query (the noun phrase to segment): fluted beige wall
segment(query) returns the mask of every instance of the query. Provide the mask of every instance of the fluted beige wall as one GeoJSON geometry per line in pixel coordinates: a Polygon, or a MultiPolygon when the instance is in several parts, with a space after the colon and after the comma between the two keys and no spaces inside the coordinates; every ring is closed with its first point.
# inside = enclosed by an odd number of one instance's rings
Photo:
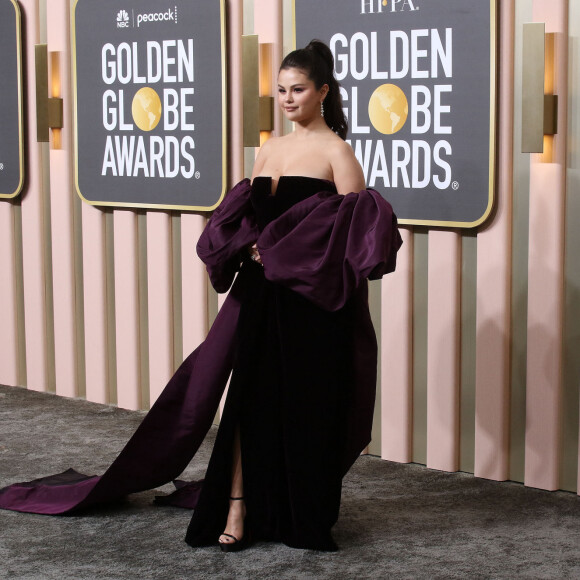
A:
{"type": "MultiPolygon", "coordinates": [[[[397,272],[371,287],[371,307],[379,338],[381,358],[374,435],[369,451],[391,461],[422,463],[433,469],[467,471],[489,479],[521,481],[536,488],[577,490],[580,362],[580,217],[580,74],[580,3],[574,0],[499,0],[498,9],[497,207],[492,220],[476,232],[405,227],[397,272]],[[520,153],[521,112],[522,24],[533,20],[546,22],[548,31],[556,32],[555,90],[560,98],[559,128],[552,159],[520,153]]],[[[0,201],[0,383],[135,408],[148,408],[182,358],[202,340],[219,304],[193,248],[204,224],[204,216],[188,213],[103,210],[81,203],[72,188],[70,0],[20,0],[26,23],[28,108],[25,113],[28,138],[26,190],[16,201],[0,201]],[[33,45],[44,40],[60,62],[65,118],[61,149],[35,142],[33,45]]],[[[250,173],[255,152],[241,144],[241,90],[240,41],[242,33],[254,33],[271,46],[275,61],[293,47],[292,0],[227,0],[229,60],[230,183],[250,173]]],[[[290,130],[280,119],[275,127],[278,133],[290,130]]]]}

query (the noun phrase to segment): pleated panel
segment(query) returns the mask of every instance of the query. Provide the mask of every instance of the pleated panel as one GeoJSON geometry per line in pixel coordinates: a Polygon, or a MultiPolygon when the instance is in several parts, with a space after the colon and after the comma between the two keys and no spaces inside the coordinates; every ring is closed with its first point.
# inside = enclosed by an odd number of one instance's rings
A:
{"type": "Polygon", "coordinates": [[[578,65],[580,61],[580,2],[570,2],[568,19],[570,44],[568,75],[568,154],[566,216],[565,287],[564,345],[562,441],[563,449],[560,487],[572,491],[578,490],[579,446],[579,404],[580,368],[580,295],[580,254],[577,250],[580,246],[580,198],[577,194],[580,190],[580,77],[577,73],[578,65]]]}
{"type": "Polygon", "coordinates": [[[194,350],[205,338],[208,328],[207,281],[205,269],[195,250],[197,242],[204,228],[205,220],[201,215],[189,214],[183,214],[181,219],[182,291],[183,333],[183,349],[184,357],[194,350]]]}
{"type": "Polygon", "coordinates": [[[429,236],[428,292],[428,329],[427,380],[427,467],[453,472],[458,469],[459,449],[459,417],[460,309],[460,270],[461,238],[458,233],[451,231],[430,231],[429,236]]]}
{"type": "Polygon", "coordinates": [[[24,304],[23,275],[23,264],[22,260],[23,252],[21,198],[19,197],[13,202],[14,222],[14,269],[15,277],[14,281],[16,310],[15,314],[17,322],[16,332],[17,350],[18,357],[17,362],[18,375],[17,384],[21,386],[27,385],[26,366],[25,314],[24,304]]]}
{"type": "Polygon", "coordinates": [[[139,257],[138,244],[138,221],[135,213],[129,211],[115,210],[114,215],[115,311],[116,333],[117,403],[119,407],[129,409],[139,409],[141,405],[141,393],[140,384],[141,372],[140,349],[140,324],[138,266],[139,257]]]}
{"type": "MultiPolygon", "coordinates": [[[[282,59],[283,41],[282,10],[282,0],[254,0],[254,34],[259,35],[259,44],[272,44],[271,57],[271,71],[270,73],[272,82],[270,95],[277,95],[277,79],[279,67],[282,59]]],[[[282,113],[279,107],[274,106],[274,129],[273,134],[279,136],[283,134],[283,124],[282,113]]]]}
{"type": "Polygon", "coordinates": [[[172,284],[173,280],[172,269],[172,244],[171,221],[170,215],[164,212],[147,212],[147,275],[149,364],[150,406],[154,403],[173,373],[173,335],[172,284]]]}
{"type": "Polygon", "coordinates": [[[512,222],[511,322],[510,427],[509,479],[523,483],[525,468],[526,381],[527,321],[527,301],[528,277],[527,258],[528,254],[530,157],[528,153],[522,153],[521,139],[522,131],[522,101],[523,23],[532,21],[532,0],[517,0],[515,8],[514,57],[514,136],[512,202],[513,217],[512,222]]]}
{"type": "MultiPolygon", "coordinates": [[[[243,34],[245,35],[254,34],[254,0],[242,0],[243,10],[242,18],[243,22],[243,34]]],[[[227,0],[229,4],[233,6],[233,5],[237,3],[237,0],[227,0]]],[[[284,0],[287,2],[289,0],[284,0]]]]}
{"type": "Polygon", "coordinates": [[[427,230],[423,228],[414,228],[413,233],[413,421],[413,435],[412,439],[413,451],[413,463],[427,464],[427,388],[428,384],[427,357],[428,327],[428,258],[429,236],[427,230]]]}
{"type": "Polygon", "coordinates": [[[140,380],[139,385],[140,409],[150,409],[150,377],[149,354],[149,307],[148,294],[149,290],[147,246],[147,212],[137,212],[137,232],[136,247],[137,255],[136,259],[137,277],[138,317],[138,359],[140,380]]]}
{"type": "Polygon", "coordinates": [[[553,137],[553,143],[545,143],[545,149],[551,148],[549,155],[532,155],[530,179],[530,239],[528,265],[528,325],[525,484],[529,486],[552,490],[558,489],[561,453],[560,423],[562,414],[562,377],[563,281],[566,142],[567,86],[567,1],[561,0],[557,2],[533,2],[534,21],[546,22],[546,33],[557,33],[554,43],[555,61],[553,82],[555,91],[559,93],[558,126],[562,130],[553,137]]]}
{"type": "Polygon", "coordinates": [[[375,281],[369,281],[369,297],[368,299],[371,318],[377,339],[379,357],[378,355],[376,394],[373,421],[371,435],[371,440],[366,452],[373,455],[382,456],[382,416],[381,411],[382,407],[381,378],[381,372],[382,362],[380,358],[382,337],[381,334],[381,289],[382,281],[377,280],[375,281]]]}
{"type": "Polygon", "coordinates": [[[460,393],[459,430],[459,461],[458,470],[473,473],[474,469],[475,443],[475,438],[476,358],[477,331],[476,327],[477,281],[477,237],[475,231],[463,231],[461,238],[461,280],[460,303],[460,393]]]}
{"type": "Polygon", "coordinates": [[[84,305],[83,267],[82,236],[82,203],[79,197],[75,193],[73,184],[73,190],[71,193],[73,205],[73,224],[74,274],[75,317],[76,357],[77,393],[77,397],[86,398],[86,371],[85,348],[84,305]]]}
{"type": "Polygon", "coordinates": [[[477,329],[475,461],[474,471],[477,476],[497,480],[509,479],[510,393],[511,289],[511,251],[513,160],[513,55],[515,6],[513,1],[502,2],[500,17],[500,61],[498,142],[498,175],[496,195],[496,208],[493,220],[479,232],[477,251],[477,329]]]}
{"type": "Polygon", "coordinates": [[[0,200],[0,270],[3,274],[0,278],[0,319],[2,323],[0,327],[0,384],[14,386],[18,385],[18,332],[16,284],[16,244],[14,219],[15,221],[14,203],[0,200]]]}
{"type": "Polygon", "coordinates": [[[114,210],[103,211],[104,219],[104,240],[105,244],[104,248],[107,304],[106,303],[107,356],[108,370],[107,368],[109,402],[113,404],[117,404],[117,379],[116,314],[115,277],[115,261],[114,256],[115,252],[114,243],[114,210]]]}
{"type": "Polygon", "coordinates": [[[227,0],[226,6],[228,21],[228,41],[227,52],[229,65],[228,70],[228,156],[229,162],[228,180],[231,186],[244,178],[243,116],[243,96],[242,43],[244,11],[241,0],[227,0]]]}
{"type": "Polygon", "coordinates": [[[53,280],[53,292],[56,394],[72,397],[78,394],[76,364],[76,330],[75,319],[76,315],[73,231],[73,199],[70,187],[69,165],[67,151],[50,151],[51,179],[52,268],[53,280]]]}
{"type": "Polygon", "coordinates": [[[382,282],[381,321],[381,347],[380,351],[381,367],[381,408],[382,444],[381,455],[384,459],[400,462],[408,462],[412,461],[413,356],[413,235],[409,228],[400,228],[403,244],[398,253],[396,272],[385,277],[382,282]]]}
{"type": "Polygon", "coordinates": [[[69,4],[67,0],[52,0],[50,9],[47,13],[47,39],[50,69],[49,78],[58,78],[59,82],[57,87],[50,83],[51,96],[63,98],[63,129],[57,131],[58,138],[52,136],[49,156],[50,178],[52,249],[52,268],[54,323],[56,393],[74,398],[78,393],[77,379],[76,326],[74,219],[72,172],[72,104],[70,58],[69,15],[69,4]]]}
{"type": "Polygon", "coordinates": [[[283,26],[283,45],[282,52],[284,56],[293,50],[295,41],[294,32],[294,22],[293,18],[294,12],[294,7],[293,0],[283,0],[282,5],[282,10],[283,14],[282,18],[283,26]]]}
{"type": "Polygon", "coordinates": [[[82,227],[83,271],[85,347],[86,389],[86,398],[90,401],[101,403],[111,402],[109,395],[109,369],[107,293],[106,244],[106,214],[98,209],[86,203],[82,203],[82,227]]]}
{"type": "Polygon", "coordinates": [[[560,422],[561,416],[562,306],[563,210],[564,202],[562,189],[555,191],[554,183],[559,181],[561,170],[556,164],[544,164],[534,163],[531,168],[530,207],[530,234],[528,316],[527,369],[526,427],[525,483],[530,486],[550,490],[558,489],[560,453],[560,422]]]}
{"type": "Polygon", "coordinates": [[[177,369],[184,359],[183,352],[183,322],[182,299],[182,278],[181,265],[182,261],[181,242],[181,214],[176,213],[172,213],[170,217],[171,221],[172,273],[171,293],[172,297],[172,321],[173,333],[172,340],[173,344],[172,363],[173,370],[177,369]]]}
{"type": "Polygon", "coordinates": [[[24,82],[27,87],[27,109],[25,113],[25,132],[27,143],[26,186],[21,194],[23,250],[23,287],[25,315],[26,365],[27,385],[31,390],[46,391],[50,389],[48,344],[47,335],[46,266],[44,249],[46,244],[45,234],[44,197],[41,168],[41,146],[36,143],[36,97],[33,89],[36,85],[35,72],[34,45],[38,43],[39,35],[38,6],[36,0],[23,0],[20,4],[22,9],[25,32],[23,36],[24,64],[24,82]]]}

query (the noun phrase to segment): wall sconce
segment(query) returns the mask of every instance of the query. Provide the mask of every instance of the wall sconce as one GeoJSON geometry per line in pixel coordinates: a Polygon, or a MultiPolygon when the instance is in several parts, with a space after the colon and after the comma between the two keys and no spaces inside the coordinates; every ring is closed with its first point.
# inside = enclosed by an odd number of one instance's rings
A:
{"type": "Polygon", "coordinates": [[[268,95],[271,89],[271,45],[258,43],[258,35],[243,35],[242,40],[243,100],[243,143],[245,147],[257,147],[261,145],[261,132],[269,132],[273,130],[273,108],[274,98],[268,95]]]}
{"type": "Polygon", "coordinates": [[[525,23],[523,30],[523,64],[522,87],[522,153],[544,153],[544,136],[557,134],[557,128],[558,96],[553,94],[554,42],[554,34],[545,34],[545,23],[525,23]]]}
{"type": "Polygon", "coordinates": [[[50,95],[49,94],[48,53],[47,44],[37,44],[35,49],[36,95],[37,119],[37,142],[50,142],[50,133],[49,129],[53,129],[53,142],[54,148],[60,148],[60,131],[63,126],[63,101],[60,97],[60,67],[58,53],[51,53],[51,66],[50,95]]]}

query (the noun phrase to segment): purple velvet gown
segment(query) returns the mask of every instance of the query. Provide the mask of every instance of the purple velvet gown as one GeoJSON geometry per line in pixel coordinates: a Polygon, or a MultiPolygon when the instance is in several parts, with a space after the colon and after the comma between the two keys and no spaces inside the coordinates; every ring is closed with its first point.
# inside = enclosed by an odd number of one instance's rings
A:
{"type": "Polygon", "coordinates": [[[191,460],[211,425],[229,375],[233,371],[228,397],[204,484],[182,486],[162,503],[196,508],[185,541],[194,546],[215,543],[225,526],[231,477],[231,453],[235,427],[240,427],[244,489],[248,512],[246,525],[256,539],[281,541],[293,547],[336,550],[330,531],[338,516],[342,477],[370,439],[376,379],[376,341],[368,310],[366,278],[374,279],[394,270],[401,241],[390,205],[374,189],[339,196],[331,182],[312,178],[288,176],[281,178],[273,197],[270,178],[256,178],[253,188],[247,178],[233,188],[211,218],[196,248],[217,291],[227,291],[237,277],[205,341],[182,364],[122,452],[102,476],[85,476],[70,469],[58,475],[13,485],[0,490],[0,508],[43,514],[65,514],[163,484],[176,478],[191,460]],[[247,247],[257,241],[264,267],[249,261],[247,247]]]}
{"type": "MultiPolygon", "coordinates": [[[[325,550],[337,549],[329,531],[338,518],[340,501],[347,409],[353,384],[352,344],[355,312],[352,296],[343,307],[335,311],[324,310],[297,293],[264,277],[264,268],[246,255],[239,276],[246,279],[251,291],[241,307],[238,325],[238,344],[230,386],[216,442],[202,491],[185,540],[193,546],[215,543],[225,526],[228,511],[231,480],[231,453],[235,427],[239,424],[242,455],[242,467],[247,514],[247,530],[254,539],[281,541],[292,547],[325,550]]],[[[275,195],[271,195],[271,178],[256,177],[250,197],[259,232],[297,203],[325,189],[335,192],[334,185],[322,180],[295,176],[281,178],[275,195]]]]}

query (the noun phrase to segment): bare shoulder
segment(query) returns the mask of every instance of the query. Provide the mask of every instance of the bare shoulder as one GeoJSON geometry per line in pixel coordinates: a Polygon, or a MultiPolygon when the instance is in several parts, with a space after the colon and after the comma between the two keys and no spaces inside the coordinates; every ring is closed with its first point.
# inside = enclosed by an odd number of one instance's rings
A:
{"type": "Polygon", "coordinates": [[[279,142],[284,138],[280,137],[271,137],[265,141],[261,146],[259,151],[259,155],[266,154],[279,147],[280,143],[279,142]]]}
{"type": "Polygon", "coordinates": [[[288,136],[275,137],[273,136],[268,139],[261,145],[256,161],[257,161],[261,158],[265,160],[269,157],[276,154],[288,146],[288,136]]]}
{"type": "Polygon", "coordinates": [[[333,157],[339,156],[343,161],[350,158],[356,162],[356,158],[353,151],[352,147],[348,143],[342,139],[337,135],[333,134],[333,138],[329,140],[329,147],[332,149],[328,152],[331,153],[333,157]]]}
{"type": "Polygon", "coordinates": [[[336,135],[336,141],[332,141],[332,147],[329,147],[330,164],[331,164],[335,184],[339,193],[343,194],[360,191],[365,188],[365,180],[363,171],[357,159],[351,146],[336,135]]]}

